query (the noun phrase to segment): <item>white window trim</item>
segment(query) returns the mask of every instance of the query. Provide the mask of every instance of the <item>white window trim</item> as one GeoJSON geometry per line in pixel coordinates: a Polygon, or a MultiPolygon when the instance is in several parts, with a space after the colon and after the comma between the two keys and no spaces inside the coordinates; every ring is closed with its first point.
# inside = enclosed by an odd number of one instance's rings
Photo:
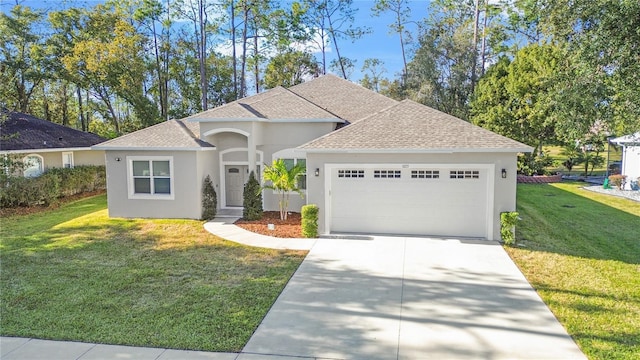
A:
{"type": "MultiPolygon", "coordinates": [[[[289,148],[291,149],[286,149],[278,151],[272,154],[272,161],[280,159],[284,160],[285,159],[294,159],[294,167],[298,162],[298,160],[305,160],[305,165],[307,160],[305,154],[295,150],[297,149],[289,148]]],[[[306,186],[308,189],[308,171],[304,171],[306,172],[300,175],[303,175],[307,176],[306,186]]],[[[304,189],[300,189],[301,192],[306,194],[307,190],[306,188],[304,189]]],[[[278,193],[274,190],[272,190],[273,195],[278,193]]],[[[287,192],[290,194],[293,194],[297,192],[287,192]]]]}
{"type": "Polygon", "coordinates": [[[71,159],[69,166],[70,164],[69,168],[74,168],[74,153],[72,152],[62,152],[62,164],[63,168],[66,168],[65,164],[65,160],[68,154],[69,156],[70,154],[70,161],[71,159]]]}
{"type": "Polygon", "coordinates": [[[44,159],[41,155],[33,153],[27,155],[22,158],[23,164],[27,164],[27,158],[31,157],[35,157],[40,159],[40,163],[41,167],[40,166],[40,171],[37,175],[33,176],[27,176],[24,172],[27,168],[23,168],[23,176],[26,177],[35,177],[39,176],[43,174],[45,170],[45,166],[44,159]]]}
{"type": "Polygon", "coordinates": [[[127,175],[128,195],[128,199],[149,200],[174,200],[175,196],[175,191],[174,187],[175,183],[175,175],[173,165],[173,156],[127,156],[127,175]],[[170,194],[139,194],[135,193],[133,177],[133,161],[169,161],[170,183],[170,194]]]}

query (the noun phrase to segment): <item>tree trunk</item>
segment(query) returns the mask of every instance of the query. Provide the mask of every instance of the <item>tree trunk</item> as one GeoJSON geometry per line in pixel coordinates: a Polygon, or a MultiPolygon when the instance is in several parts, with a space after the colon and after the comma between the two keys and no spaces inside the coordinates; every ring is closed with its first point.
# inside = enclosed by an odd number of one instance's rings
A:
{"type": "Polygon", "coordinates": [[[200,59],[199,57],[200,73],[201,95],[201,101],[202,111],[206,111],[208,109],[207,98],[207,83],[205,62],[206,60],[206,39],[204,17],[204,0],[199,0],[198,7],[199,5],[199,32],[200,42],[199,51],[200,59]]]}
{"type": "Polygon", "coordinates": [[[473,93],[475,88],[477,73],[478,52],[477,45],[478,41],[479,21],[479,13],[480,15],[479,2],[481,0],[474,0],[474,17],[473,40],[473,45],[471,71],[471,93],[473,93]]]}
{"type": "Polygon", "coordinates": [[[257,95],[260,91],[260,81],[259,60],[258,37],[258,28],[256,23],[255,27],[254,32],[255,30],[254,39],[254,67],[255,89],[257,95]]]}
{"type": "Polygon", "coordinates": [[[231,27],[232,47],[232,51],[233,73],[233,78],[234,94],[236,99],[238,99],[238,87],[237,64],[236,44],[235,13],[235,5],[233,0],[231,2],[231,27]]]}
{"type": "Polygon", "coordinates": [[[80,121],[81,128],[84,132],[88,131],[88,125],[85,119],[85,118],[82,101],[81,90],[79,86],[76,86],[76,92],[78,100],[78,110],[80,121]]]}
{"type": "Polygon", "coordinates": [[[240,84],[240,98],[243,98],[245,94],[246,84],[246,60],[247,56],[246,52],[247,48],[248,33],[248,20],[249,10],[245,0],[243,3],[243,14],[244,20],[242,36],[242,50],[241,61],[240,84]]]}
{"type": "Polygon", "coordinates": [[[329,32],[335,47],[336,53],[339,63],[344,79],[347,79],[346,71],[345,70],[342,57],[341,57],[337,43],[337,39],[333,27],[332,22],[328,9],[325,9],[325,10],[327,14],[327,19],[329,22],[329,32]]]}

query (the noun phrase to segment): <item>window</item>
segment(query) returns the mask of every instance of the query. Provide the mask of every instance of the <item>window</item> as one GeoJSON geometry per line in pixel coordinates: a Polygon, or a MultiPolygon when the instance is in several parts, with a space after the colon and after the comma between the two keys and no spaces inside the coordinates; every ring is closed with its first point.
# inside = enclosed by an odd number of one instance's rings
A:
{"type": "Polygon", "coordinates": [[[414,179],[438,179],[439,177],[439,171],[437,170],[412,170],[411,173],[411,178],[414,179]]]}
{"type": "Polygon", "coordinates": [[[453,179],[479,179],[479,171],[477,170],[451,170],[450,173],[450,178],[453,179]]]}
{"type": "Polygon", "coordinates": [[[42,156],[36,154],[32,154],[25,157],[23,159],[24,168],[23,173],[24,177],[36,177],[40,175],[44,172],[44,161],[42,156]]]}
{"type": "Polygon", "coordinates": [[[364,170],[338,170],[338,177],[341,178],[364,178],[364,170]]]}
{"type": "Polygon", "coordinates": [[[173,163],[171,157],[150,157],[146,158],[140,157],[129,157],[129,186],[130,198],[173,198],[173,163]]]}
{"type": "Polygon", "coordinates": [[[401,170],[374,170],[374,178],[401,178],[401,170]]]}
{"type": "Polygon", "coordinates": [[[73,168],[74,166],[74,159],[73,152],[63,152],[62,155],[62,163],[64,168],[73,168]]]}
{"type": "Polygon", "coordinates": [[[300,165],[305,169],[303,173],[299,174],[297,178],[297,187],[302,190],[306,190],[307,177],[306,170],[306,159],[296,158],[285,158],[281,160],[283,160],[287,169],[287,170],[291,170],[295,165],[300,165]]]}

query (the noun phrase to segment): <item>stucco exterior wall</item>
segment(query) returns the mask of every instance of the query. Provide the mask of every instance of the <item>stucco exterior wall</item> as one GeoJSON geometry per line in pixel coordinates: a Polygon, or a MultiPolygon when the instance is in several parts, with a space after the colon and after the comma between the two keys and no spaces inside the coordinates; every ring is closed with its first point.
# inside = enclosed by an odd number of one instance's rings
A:
{"type": "Polygon", "coordinates": [[[44,169],[57,168],[63,167],[63,161],[62,152],[72,152],[74,157],[74,166],[87,165],[105,165],[104,151],[100,150],[83,150],[69,151],[65,150],[61,151],[45,151],[43,152],[35,150],[33,151],[26,151],[18,153],[12,153],[12,156],[20,160],[29,155],[40,155],[43,159],[44,165],[44,169]]]}
{"type": "Polygon", "coordinates": [[[631,181],[639,181],[640,175],[640,146],[625,146],[623,150],[623,155],[622,174],[627,176],[625,187],[627,190],[631,190],[631,181]]]}
{"type": "Polygon", "coordinates": [[[106,151],[106,158],[109,217],[138,218],[186,218],[197,219],[201,217],[201,197],[202,181],[207,172],[213,170],[205,164],[212,162],[211,156],[214,151],[203,152],[187,151],[106,151]],[[173,184],[174,194],[173,199],[129,199],[129,191],[127,167],[131,156],[146,156],[150,157],[161,156],[173,157],[173,184]]]}
{"type": "Polygon", "coordinates": [[[506,211],[515,211],[516,201],[516,176],[517,166],[515,153],[463,153],[441,154],[378,154],[342,153],[338,154],[318,153],[307,153],[307,166],[310,172],[307,179],[308,195],[305,203],[312,204],[317,204],[320,210],[319,215],[319,230],[320,234],[326,234],[328,230],[324,228],[325,220],[325,195],[326,188],[324,170],[325,172],[325,164],[460,164],[494,164],[494,179],[493,236],[493,240],[498,240],[500,236],[500,213],[506,211]],[[503,179],[501,173],[502,169],[507,170],[507,178],[503,179]],[[320,169],[320,176],[313,176],[316,168],[320,169]]]}

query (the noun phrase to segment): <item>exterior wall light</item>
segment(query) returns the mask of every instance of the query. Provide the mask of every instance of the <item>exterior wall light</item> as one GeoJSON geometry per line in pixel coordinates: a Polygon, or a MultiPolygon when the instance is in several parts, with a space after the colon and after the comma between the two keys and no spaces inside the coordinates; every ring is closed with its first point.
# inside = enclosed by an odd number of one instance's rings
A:
{"type": "Polygon", "coordinates": [[[504,167],[501,171],[502,178],[507,178],[507,171],[504,167]]]}
{"type": "Polygon", "coordinates": [[[120,157],[116,157],[115,160],[115,161],[120,162],[121,160],[121,158],[120,157]]]}
{"type": "Polygon", "coordinates": [[[317,178],[320,174],[320,170],[321,169],[317,168],[315,169],[315,173],[314,173],[317,178]]]}

